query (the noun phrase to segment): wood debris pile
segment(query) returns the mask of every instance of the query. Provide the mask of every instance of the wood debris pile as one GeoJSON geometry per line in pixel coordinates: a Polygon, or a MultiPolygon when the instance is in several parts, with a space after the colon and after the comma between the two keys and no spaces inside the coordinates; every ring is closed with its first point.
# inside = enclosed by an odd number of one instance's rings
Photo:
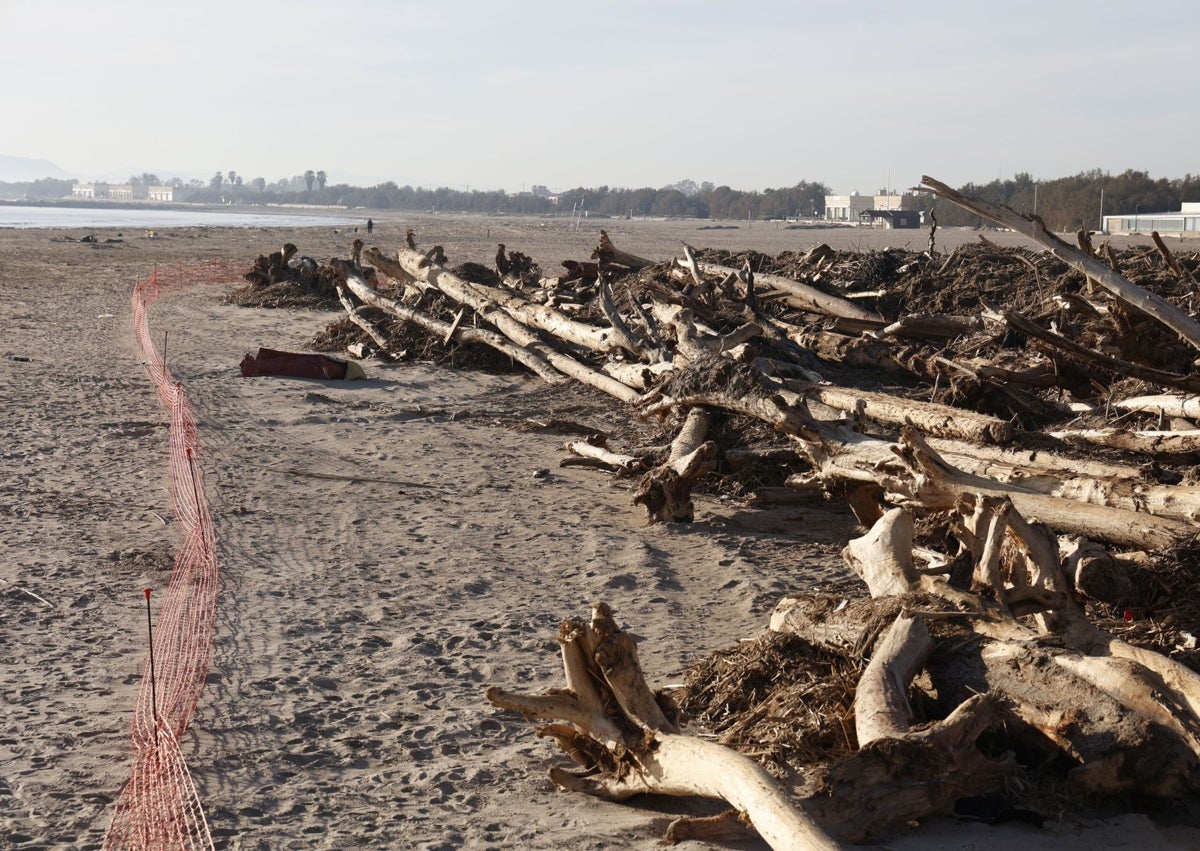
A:
{"type": "Polygon", "coordinates": [[[580,771],[552,773],[557,784],[615,798],[651,791],[724,797],[740,816],[676,827],[673,836],[722,834],[747,821],[778,848],[797,835],[813,847],[833,847],[828,837],[855,842],[975,796],[1019,788],[1013,778],[1057,776],[1082,793],[1190,795],[1200,788],[1200,678],[1192,664],[1200,621],[1196,534],[1200,529],[1199,326],[1192,317],[1200,256],[1171,252],[1156,235],[1154,249],[1118,252],[1081,234],[1076,249],[1046,231],[1039,220],[969,199],[926,177],[929,190],[1030,237],[1043,251],[1001,249],[988,243],[936,254],[934,229],[926,252],[839,253],[825,246],[778,257],[696,252],[659,264],[624,252],[603,233],[594,255],[549,278],[527,257],[500,248],[494,268],[449,265],[440,247],[418,250],[414,234],[393,254],[356,244],[351,259],[328,263],[347,317],[327,341],[397,358],[485,350],[556,385],[573,380],[620,400],[639,420],[670,424],[669,440],[616,444],[616,435],[571,442],[571,462],[637,478],[635,498],[653,523],[694,519],[693,490],[739,475],[761,501],[824,495],[846,500],[866,531],[842,553],[871,596],[855,600],[809,595],[781,600],[757,661],[705,662],[678,698],[726,742],[790,776],[786,796],[761,771],[683,735],[675,702],[642,682],[632,643],[600,603],[590,623],[568,620],[560,634],[568,689],[537,697],[492,690],[492,703],[554,722],[541,729],[561,743],[580,771]],[[755,675],[785,658],[801,666],[774,678],[755,675]]]}

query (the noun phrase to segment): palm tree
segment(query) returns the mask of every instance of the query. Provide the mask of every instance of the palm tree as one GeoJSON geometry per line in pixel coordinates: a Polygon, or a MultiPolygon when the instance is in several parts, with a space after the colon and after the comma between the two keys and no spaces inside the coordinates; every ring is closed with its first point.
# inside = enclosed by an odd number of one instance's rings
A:
{"type": "Polygon", "coordinates": [[[316,180],[319,190],[324,190],[327,180],[327,175],[324,170],[316,171],[316,180]]]}
{"type": "Polygon", "coordinates": [[[316,175],[313,170],[309,169],[303,175],[307,188],[308,192],[311,192],[316,175]]]}

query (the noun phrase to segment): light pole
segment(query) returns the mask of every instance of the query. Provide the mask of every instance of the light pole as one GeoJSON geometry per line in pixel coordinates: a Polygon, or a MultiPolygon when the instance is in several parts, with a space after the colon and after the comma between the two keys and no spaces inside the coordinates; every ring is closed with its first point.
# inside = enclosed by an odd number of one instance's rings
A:
{"type": "Polygon", "coordinates": [[[1140,211],[1140,204],[1135,204],[1135,226],[1134,233],[1140,233],[1139,219],[1140,211]]]}

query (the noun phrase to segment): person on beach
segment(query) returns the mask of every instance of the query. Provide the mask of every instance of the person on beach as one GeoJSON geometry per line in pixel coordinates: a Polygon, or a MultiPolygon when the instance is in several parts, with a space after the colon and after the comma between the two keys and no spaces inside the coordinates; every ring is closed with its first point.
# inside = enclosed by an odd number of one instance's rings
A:
{"type": "Polygon", "coordinates": [[[366,225],[367,233],[371,234],[374,226],[372,218],[368,218],[366,225]]]}

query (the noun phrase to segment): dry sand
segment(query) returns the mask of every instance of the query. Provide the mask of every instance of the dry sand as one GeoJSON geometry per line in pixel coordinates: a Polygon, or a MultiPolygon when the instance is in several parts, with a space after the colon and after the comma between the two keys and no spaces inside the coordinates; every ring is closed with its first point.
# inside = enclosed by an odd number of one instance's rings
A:
{"type": "MultiPolygon", "coordinates": [[[[580,469],[558,469],[563,434],[542,427],[553,418],[603,430],[619,415],[609,401],[582,391],[551,392],[533,378],[454,372],[419,364],[367,365],[369,380],[351,384],[238,376],[238,360],[260,345],[299,350],[332,319],[329,314],[239,309],[222,302],[233,282],[162,299],[149,316],[197,413],[208,494],[217,526],[222,584],[211,674],[184,748],[218,848],[654,848],[669,813],[713,811],[709,803],[651,799],[620,806],[555,792],[544,772],[560,755],[518,718],[491,710],[481,695],[491,682],[534,692],[562,685],[554,635],[563,616],[584,616],[591,600],[605,599],[642,643],[642,660],[652,684],[676,683],[689,662],[762,630],[775,600],[792,590],[849,586],[838,552],[857,527],[848,512],[816,506],[760,511],[702,496],[694,526],[645,526],[626,485],[580,469]]],[[[119,243],[80,244],[81,232],[0,230],[0,317],[4,352],[31,360],[0,360],[0,504],[5,530],[0,548],[0,848],[96,848],[130,767],[129,722],[145,656],[143,587],[165,588],[178,536],[168,512],[166,420],[138,358],[129,303],[133,282],[158,264],[217,259],[249,261],[291,239],[313,257],[345,256],[352,233],[331,229],[196,228],[122,235],[119,243]]],[[[826,241],[844,247],[925,246],[926,232],[790,231],[771,225],[699,231],[695,222],[589,222],[575,230],[562,221],[377,216],[371,244],[396,245],[413,223],[423,244],[442,243],[452,258],[487,262],[501,241],[550,265],[588,255],[600,224],[628,251],[659,257],[678,253],[678,243],[778,252],[826,241]]],[[[890,848],[1200,847],[1200,834],[1159,817],[1067,818],[1042,829],[968,825],[945,819],[885,843],[890,848]]],[[[939,231],[939,248],[976,235],[939,231]]]]}

